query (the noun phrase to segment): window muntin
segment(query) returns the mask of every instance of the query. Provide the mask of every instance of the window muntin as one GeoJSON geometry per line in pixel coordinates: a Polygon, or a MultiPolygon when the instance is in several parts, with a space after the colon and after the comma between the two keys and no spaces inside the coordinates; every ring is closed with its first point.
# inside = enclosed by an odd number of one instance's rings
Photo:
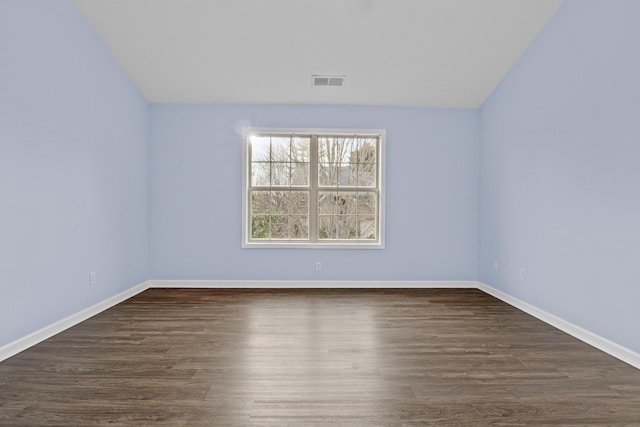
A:
{"type": "Polygon", "coordinates": [[[257,190],[250,192],[251,202],[251,239],[276,240],[284,240],[309,239],[309,191],[269,191],[257,190]]]}
{"type": "Polygon", "coordinates": [[[349,191],[318,191],[318,240],[338,240],[342,239],[355,240],[376,240],[377,194],[372,191],[363,192],[349,191]]]}
{"type": "Polygon", "coordinates": [[[319,186],[356,187],[376,187],[376,173],[377,165],[376,161],[377,143],[377,138],[369,137],[361,137],[319,136],[317,140],[318,160],[318,170],[319,186]]]}
{"type": "Polygon", "coordinates": [[[245,129],[245,181],[243,246],[250,247],[316,247],[382,247],[382,164],[384,131],[327,131],[271,130],[245,129]]]}

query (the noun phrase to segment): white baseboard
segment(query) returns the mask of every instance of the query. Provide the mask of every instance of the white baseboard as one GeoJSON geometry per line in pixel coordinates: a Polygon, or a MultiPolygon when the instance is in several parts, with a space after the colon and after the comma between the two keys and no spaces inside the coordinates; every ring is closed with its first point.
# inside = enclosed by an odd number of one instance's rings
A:
{"type": "Polygon", "coordinates": [[[477,288],[479,282],[475,281],[334,281],[320,280],[316,281],[310,280],[276,280],[272,281],[268,280],[149,280],[149,288],[242,288],[265,289],[302,289],[349,288],[353,289],[394,288],[398,289],[405,288],[477,288]]]}
{"type": "Polygon", "coordinates": [[[640,369],[640,354],[583,328],[516,298],[506,293],[481,282],[478,282],[478,289],[503,301],[510,305],[527,313],[598,349],[628,364],[640,369]]]}
{"type": "Polygon", "coordinates": [[[120,303],[133,296],[147,289],[149,283],[145,281],[116,295],[99,302],[89,307],[60,320],[42,328],[19,339],[0,347],[0,362],[21,352],[26,349],[63,331],[115,305],[120,303]]]}
{"type": "Polygon", "coordinates": [[[640,369],[640,354],[525,302],[479,281],[307,281],[219,280],[149,280],[102,301],[17,340],[0,347],[0,362],[93,316],[149,288],[214,288],[292,289],[300,288],[313,289],[346,288],[355,289],[402,289],[455,288],[478,289],[555,327],[635,367],[640,369]]]}

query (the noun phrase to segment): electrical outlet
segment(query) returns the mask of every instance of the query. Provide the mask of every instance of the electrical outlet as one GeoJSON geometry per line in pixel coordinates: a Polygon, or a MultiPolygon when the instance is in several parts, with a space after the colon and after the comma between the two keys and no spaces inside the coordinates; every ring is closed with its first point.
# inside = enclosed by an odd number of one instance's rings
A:
{"type": "Polygon", "coordinates": [[[322,270],[322,265],[321,261],[316,261],[315,266],[315,271],[319,272],[320,271],[322,270]]]}
{"type": "Polygon", "coordinates": [[[96,283],[96,274],[95,272],[91,272],[90,275],[90,285],[95,285],[96,283]]]}
{"type": "Polygon", "coordinates": [[[525,269],[520,269],[519,276],[521,281],[525,281],[525,269]]]}
{"type": "Polygon", "coordinates": [[[499,271],[499,264],[497,260],[494,260],[493,263],[493,268],[495,272],[499,271]]]}

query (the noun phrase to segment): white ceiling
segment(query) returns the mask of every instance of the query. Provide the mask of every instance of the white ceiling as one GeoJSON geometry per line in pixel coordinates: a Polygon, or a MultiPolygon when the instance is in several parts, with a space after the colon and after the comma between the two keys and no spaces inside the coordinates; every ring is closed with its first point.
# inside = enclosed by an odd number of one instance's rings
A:
{"type": "Polygon", "coordinates": [[[147,100],[162,103],[243,103],[389,105],[475,108],[482,104],[560,5],[563,0],[74,0],[78,7],[147,100]],[[342,88],[312,88],[312,74],[346,74],[346,86],[342,88]]]}

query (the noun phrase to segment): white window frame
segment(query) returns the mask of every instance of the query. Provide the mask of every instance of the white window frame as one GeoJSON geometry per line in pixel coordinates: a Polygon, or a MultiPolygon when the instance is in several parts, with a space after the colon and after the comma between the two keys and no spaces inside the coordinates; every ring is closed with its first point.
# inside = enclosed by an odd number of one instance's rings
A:
{"type": "MultiPolygon", "coordinates": [[[[243,131],[242,182],[242,248],[277,248],[336,249],[384,249],[385,223],[385,189],[386,131],[382,129],[329,129],[307,128],[267,128],[245,127],[243,131]],[[250,173],[250,140],[252,136],[260,134],[291,136],[299,135],[330,136],[374,136],[378,138],[377,157],[377,223],[377,240],[350,240],[308,241],[294,240],[288,241],[250,240],[250,213],[249,193],[251,180],[250,173]]],[[[311,237],[311,227],[316,225],[317,211],[317,193],[319,189],[317,184],[317,177],[318,171],[312,166],[317,165],[317,153],[312,153],[311,157],[315,159],[311,161],[310,170],[309,228],[311,237]],[[314,174],[316,178],[311,178],[314,174]]]]}

